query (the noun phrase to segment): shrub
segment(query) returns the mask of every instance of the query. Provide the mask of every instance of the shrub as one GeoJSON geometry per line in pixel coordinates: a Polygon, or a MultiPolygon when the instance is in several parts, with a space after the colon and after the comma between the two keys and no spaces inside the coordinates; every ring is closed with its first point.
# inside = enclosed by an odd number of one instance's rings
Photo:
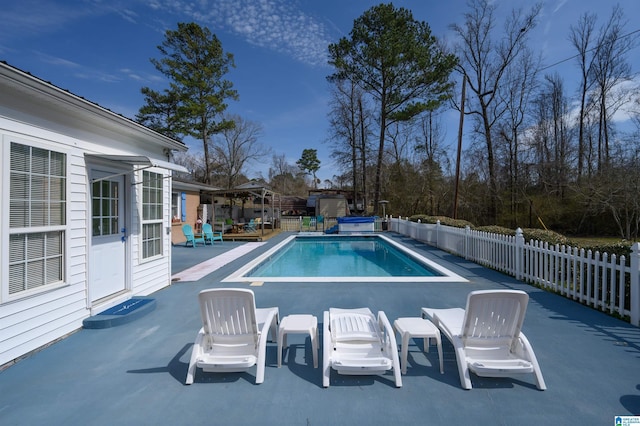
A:
{"type": "Polygon", "coordinates": [[[475,228],[475,230],[485,232],[497,234],[502,235],[507,235],[511,236],[515,235],[515,230],[495,225],[491,225],[493,226],[482,226],[475,228]]]}
{"type": "Polygon", "coordinates": [[[460,228],[464,228],[467,226],[473,228],[473,224],[467,221],[463,220],[458,220],[454,219],[444,216],[432,216],[420,214],[421,215],[414,215],[409,218],[410,221],[417,222],[418,220],[422,223],[436,224],[438,220],[443,225],[455,227],[460,228]]]}
{"type": "Polygon", "coordinates": [[[536,240],[549,243],[551,245],[568,245],[569,239],[563,235],[553,231],[540,229],[530,228],[523,228],[523,235],[526,242],[532,240],[536,240]]]}
{"type": "Polygon", "coordinates": [[[610,256],[614,254],[618,257],[625,256],[628,262],[631,251],[632,242],[624,240],[622,240],[615,242],[582,241],[570,241],[568,245],[582,249],[586,251],[591,250],[593,254],[597,251],[601,253],[605,252],[610,256]]]}

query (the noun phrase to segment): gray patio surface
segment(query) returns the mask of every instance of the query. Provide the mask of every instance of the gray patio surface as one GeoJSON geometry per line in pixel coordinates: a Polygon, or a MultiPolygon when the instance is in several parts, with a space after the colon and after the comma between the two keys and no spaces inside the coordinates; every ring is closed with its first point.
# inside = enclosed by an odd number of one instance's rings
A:
{"type": "MultiPolygon", "coordinates": [[[[226,286],[220,280],[290,234],[284,233],[257,249],[196,282],[177,282],[153,295],[158,307],[147,315],[122,326],[96,330],[82,330],[0,372],[0,425],[243,425],[382,425],[386,424],[483,425],[614,425],[614,415],[640,415],[640,329],[587,307],[393,233],[385,234],[471,280],[467,283],[267,283],[253,288],[258,307],[279,306],[280,316],[297,313],[310,313],[322,320],[322,312],[330,307],[370,307],[373,311],[384,310],[391,321],[399,317],[420,315],[420,307],[464,307],[467,294],[474,289],[523,289],[531,295],[523,329],[535,350],[549,390],[537,391],[531,374],[513,378],[481,378],[472,375],[473,390],[461,389],[452,345],[444,339],[445,374],[439,374],[436,347],[424,354],[421,340],[410,345],[408,374],[403,377],[403,388],[395,388],[392,376],[340,376],[332,372],[330,388],[322,388],[321,370],[312,368],[309,336],[290,334],[282,368],[276,368],[276,343],[268,344],[265,382],[255,386],[255,367],[246,373],[215,374],[198,371],[193,386],[184,385],[191,347],[201,323],[196,296],[201,289],[226,286]]],[[[174,274],[242,243],[226,242],[196,249],[175,245],[172,254],[174,274]]],[[[235,283],[229,286],[249,288],[248,284],[235,283]]]]}

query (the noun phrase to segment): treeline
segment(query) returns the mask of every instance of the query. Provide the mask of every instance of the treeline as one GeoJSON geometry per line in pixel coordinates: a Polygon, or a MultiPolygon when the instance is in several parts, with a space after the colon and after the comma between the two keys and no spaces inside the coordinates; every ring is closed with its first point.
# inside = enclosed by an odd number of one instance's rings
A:
{"type": "MultiPolygon", "coordinates": [[[[640,221],[640,157],[639,152],[640,108],[638,90],[628,58],[637,43],[637,31],[628,31],[622,8],[615,6],[607,18],[586,13],[563,35],[575,49],[573,83],[579,82],[578,92],[568,92],[563,78],[550,67],[545,68],[530,38],[542,8],[535,4],[530,10],[507,13],[504,22],[497,22],[496,5],[485,0],[470,1],[462,24],[452,26],[458,42],[449,49],[429,38],[430,75],[440,78],[400,108],[390,111],[379,91],[371,88],[373,61],[344,64],[344,59],[334,60],[332,113],[331,117],[333,154],[344,173],[334,178],[334,186],[352,189],[359,199],[365,199],[376,213],[380,199],[388,200],[387,213],[405,216],[419,214],[452,216],[480,224],[548,228],[567,234],[614,235],[629,239],[638,237],[640,221]],[[442,114],[451,114],[451,107],[460,114],[466,141],[459,162],[451,136],[445,144],[442,114]],[[456,92],[448,89],[441,76],[458,81],[456,92]],[[448,60],[451,52],[457,59],[453,67],[448,60]]],[[[388,32],[397,31],[399,17],[406,16],[406,9],[388,10],[373,8],[355,22],[351,37],[339,42],[357,45],[358,38],[370,40],[380,37],[389,40],[388,32]]],[[[400,64],[390,72],[420,75],[420,68],[387,59],[385,63],[400,64]]],[[[399,44],[395,53],[405,59],[415,57],[412,50],[404,51],[399,44]]],[[[366,50],[359,52],[357,58],[381,53],[366,50]]],[[[426,23],[408,24],[409,28],[424,30],[426,23]]],[[[415,76],[403,75],[400,81],[411,81],[415,76]]]]}
{"type": "Polygon", "coordinates": [[[415,20],[410,10],[387,4],[375,5],[356,19],[349,35],[328,46],[331,92],[329,144],[340,171],[331,181],[319,182],[316,177],[320,164],[313,149],[304,149],[302,157],[294,166],[261,144],[262,125],[226,113],[227,101],[239,99],[232,82],[224,79],[229,69],[235,66],[232,54],[224,51],[216,35],[196,24],[178,24],[177,30],[168,30],[160,49],[161,58],[150,60],[171,84],[163,91],[142,88],[146,101],[136,118],[140,122],[175,139],[190,138],[201,143],[202,153],[175,159],[192,170],[188,178],[230,189],[247,180],[247,165],[271,157],[272,163],[265,181],[283,195],[305,195],[309,187],[334,187],[352,192],[357,204],[367,205],[370,214],[380,214],[382,201],[388,214],[407,216],[418,214],[451,216],[482,225],[550,229],[569,235],[615,235],[628,239],[637,238],[640,228],[640,94],[629,60],[637,44],[640,29],[628,29],[623,9],[615,5],[607,17],[586,13],[556,38],[568,40],[576,55],[568,59],[575,65],[571,83],[578,83],[576,91],[566,89],[566,81],[550,65],[544,66],[532,36],[543,6],[503,13],[498,21],[497,3],[487,0],[470,0],[461,23],[452,25],[456,43],[448,47],[434,36],[427,22],[415,20]],[[444,114],[460,116],[458,144],[444,134],[444,114]]]}

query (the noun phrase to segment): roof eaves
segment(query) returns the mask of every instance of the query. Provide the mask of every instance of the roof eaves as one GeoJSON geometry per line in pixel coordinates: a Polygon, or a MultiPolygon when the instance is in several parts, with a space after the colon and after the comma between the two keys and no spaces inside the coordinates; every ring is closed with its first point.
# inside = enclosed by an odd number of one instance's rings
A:
{"type": "Polygon", "coordinates": [[[170,138],[147,127],[129,118],[110,110],[84,98],[74,94],[51,83],[41,79],[29,73],[11,65],[4,61],[0,61],[0,76],[3,76],[15,84],[32,91],[35,91],[44,96],[50,97],[71,107],[81,109],[89,112],[103,120],[114,122],[131,130],[144,134],[148,137],[152,138],[168,149],[186,152],[188,148],[183,142],[170,138]]]}

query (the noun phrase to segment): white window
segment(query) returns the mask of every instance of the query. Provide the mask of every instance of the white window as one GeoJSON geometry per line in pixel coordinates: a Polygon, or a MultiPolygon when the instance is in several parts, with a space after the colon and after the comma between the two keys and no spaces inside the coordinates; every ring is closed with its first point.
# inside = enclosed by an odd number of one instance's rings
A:
{"type": "Polygon", "coordinates": [[[180,197],[180,193],[174,192],[173,192],[171,197],[172,203],[172,208],[171,212],[172,216],[172,222],[179,222],[181,219],[180,207],[181,207],[180,197]]]}
{"type": "Polygon", "coordinates": [[[186,192],[173,192],[171,197],[172,203],[172,222],[186,222],[186,192]]]}
{"type": "Polygon", "coordinates": [[[13,296],[50,285],[63,283],[65,266],[64,255],[67,202],[66,197],[67,174],[65,154],[19,143],[11,142],[10,147],[9,176],[10,183],[9,204],[9,276],[8,295],[13,296]]]}
{"type": "Polygon", "coordinates": [[[117,234],[121,232],[119,225],[119,185],[117,181],[101,180],[103,181],[93,182],[92,195],[92,236],[97,237],[117,234]]]}
{"type": "Polygon", "coordinates": [[[147,171],[143,171],[143,176],[142,189],[143,193],[142,198],[142,258],[145,259],[156,256],[162,255],[163,237],[162,229],[163,225],[163,175],[147,171]]]}

